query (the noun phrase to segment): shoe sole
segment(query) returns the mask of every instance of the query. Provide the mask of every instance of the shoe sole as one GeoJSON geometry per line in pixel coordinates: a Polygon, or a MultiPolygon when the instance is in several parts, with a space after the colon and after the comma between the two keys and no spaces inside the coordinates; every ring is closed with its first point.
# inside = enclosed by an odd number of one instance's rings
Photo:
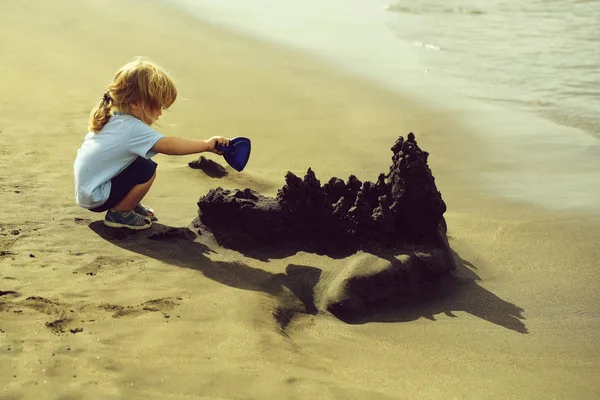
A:
{"type": "Polygon", "coordinates": [[[152,225],[152,223],[146,224],[147,225],[135,226],[129,225],[110,221],[104,220],[104,224],[109,227],[114,228],[125,228],[133,230],[142,230],[149,229],[152,225]]]}

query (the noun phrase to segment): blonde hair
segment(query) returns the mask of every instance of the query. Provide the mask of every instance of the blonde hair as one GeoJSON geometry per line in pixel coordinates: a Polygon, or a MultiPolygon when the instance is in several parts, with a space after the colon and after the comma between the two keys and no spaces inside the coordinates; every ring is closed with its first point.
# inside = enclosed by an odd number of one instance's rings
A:
{"type": "Polygon", "coordinates": [[[173,80],[164,69],[148,60],[138,57],[126,64],[117,71],[111,84],[99,103],[90,113],[89,131],[97,133],[109,120],[115,109],[127,113],[132,114],[131,104],[140,104],[144,115],[149,110],[157,110],[170,107],[176,99],[177,93],[173,80]]]}

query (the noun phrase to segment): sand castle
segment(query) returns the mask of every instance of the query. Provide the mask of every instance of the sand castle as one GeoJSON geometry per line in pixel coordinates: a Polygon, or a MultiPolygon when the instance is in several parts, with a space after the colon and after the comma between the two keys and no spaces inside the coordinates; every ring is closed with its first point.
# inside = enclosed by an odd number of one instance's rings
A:
{"type": "Polygon", "coordinates": [[[381,173],[376,182],[362,182],[352,174],[346,182],[334,176],[323,186],[310,167],[302,180],[289,171],[285,178],[286,182],[275,198],[266,197],[251,189],[235,190],[214,189],[198,200],[199,214],[192,224],[202,234],[212,234],[220,245],[245,253],[266,253],[286,250],[292,254],[298,251],[304,251],[342,257],[363,250],[367,255],[335,275],[323,280],[314,288],[316,307],[330,311],[343,319],[350,319],[363,313],[365,307],[401,295],[415,295],[415,290],[443,275],[453,267],[451,252],[446,236],[446,225],[443,217],[446,207],[427,162],[429,154],[419,148],[413,133],[409,133],[406,140],[400,136],[392,147],[392,164],[388,174],[381,173]],[[369,258],[369,253],[377,256],[378,261],[369,258]]]}
{"type": "Polygon", "coordinates": [[[352,174],[346,182],[334,176],[322,186],[310,167],[302,180],[289,171],[285,177],[286,183],[279,191],[275,198],[266,197],[250,189],[230,191],[220,188],[214,189],[198,200],[199,216],[195,222],[196,226],[210,231],[222,246],[243,251],[257,249],[292,247],[301,250],[326,253],[350,250],[369,249],[379,246],[394,248],[410,245],[434,245],[440,243],[439,226],[444,224],[443,217],[446,207],[427,162],[428,153],[421,150],[417,144],[414,134],[410,133],[405,141],[403,137],[399,137],[391,149],[393,153],[392,164],[388,174],[380,174],[376,183],[367,181],[363,183],[352,174]]]}

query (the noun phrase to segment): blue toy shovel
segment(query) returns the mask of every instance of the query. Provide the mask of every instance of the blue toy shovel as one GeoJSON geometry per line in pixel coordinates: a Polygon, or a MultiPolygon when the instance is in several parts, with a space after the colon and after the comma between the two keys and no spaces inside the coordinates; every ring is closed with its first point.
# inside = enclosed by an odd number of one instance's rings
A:
{"type": "Polygon", "coordinates": [[[242,171],[248,162],[251,150],[251,143],[250,139],[243,137],[237,137],[230,140],[229,146],[227,146],[216,144],[215,149],[222,153],[224,158],[228,164],[238,172],[242,171]]]}

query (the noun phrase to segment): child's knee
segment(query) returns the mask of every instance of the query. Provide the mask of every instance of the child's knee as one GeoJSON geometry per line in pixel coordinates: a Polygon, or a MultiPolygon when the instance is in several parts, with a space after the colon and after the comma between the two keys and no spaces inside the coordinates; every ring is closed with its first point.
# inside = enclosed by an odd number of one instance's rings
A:
{"type": "Polygon", "coordinates": [[[150,185],[151,186],[156,178],[157,174],[155,171],[154,173],[146,183],[146,185],[150,185]]]}

